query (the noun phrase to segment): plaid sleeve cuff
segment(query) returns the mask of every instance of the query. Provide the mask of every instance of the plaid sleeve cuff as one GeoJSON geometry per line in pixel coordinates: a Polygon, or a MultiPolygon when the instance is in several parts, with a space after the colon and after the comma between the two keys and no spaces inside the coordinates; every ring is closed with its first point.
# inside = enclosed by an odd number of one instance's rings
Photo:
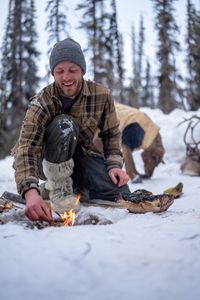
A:
{"type": "Polygon", "coordinates": [[[20,192],[18,193],[22,195],[22,198],[26,192],[31,189],[36,189],[40,194],[40,191],[38,183],[38,179],[34,177],[28,177],[30,178],[26,178],[19,188],[18,192],[20,192]]]}
{"type": "Polygon", "coordinates": [[[119,155],[110,155],[106,158],[107,168],[108,171],[113,168],[120,168],[120,170],[123,166],[123,158],[119,155]]]}

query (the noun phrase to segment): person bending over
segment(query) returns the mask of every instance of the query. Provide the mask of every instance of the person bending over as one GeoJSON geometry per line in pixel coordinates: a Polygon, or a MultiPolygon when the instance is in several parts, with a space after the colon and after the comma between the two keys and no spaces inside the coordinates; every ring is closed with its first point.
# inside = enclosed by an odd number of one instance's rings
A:
{"type": "MultiPolygon", "coordinates": [[[[119,128],[121,133],[122,150],[123,154],[126,172],[132,181],[132,182],[137,183],[142,182],[142,178],[150,178],[153,174],[154,170],[159,163],[163,162],[163,158],[165,151],[160,133],[159,132],[159,128],[148,115],[141,111],[135,108],[125,105],[116,102],[115,105],[117,116],[120,122],[119,128]],[[144,165],[144,174],[140,174],[137,170],[133,157],[133,152],[140,149],[143,150],[141,155],[144,165]]],[[[102,150],[102,146],[101,133],[99,132],[95,135],[94,144],[102,150]]]]}

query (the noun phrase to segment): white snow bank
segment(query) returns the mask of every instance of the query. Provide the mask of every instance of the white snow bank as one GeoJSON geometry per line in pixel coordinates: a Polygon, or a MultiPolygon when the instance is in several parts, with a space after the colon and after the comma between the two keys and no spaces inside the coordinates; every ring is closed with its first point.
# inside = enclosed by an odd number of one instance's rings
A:
{"type": "MultiPolygon", "coordinates": [[[[143,108],[160,126],[164,144],[166,148],[165,165],[159,165],[151,180],[147,180],[142,184],[130,184],[131,191],[142,187],[156,193],[162,193],[164,189],[176,185],[179,181],[183,182],[183,196],[175,201],[166,213],[158,214],[149,213],[144,215],[131,214],[122,209],[90,207],[83,209],[87,212],[114,222],[110,225],[88,225],[60,228],[51,227],[41,230],[36,229],[32,230],[16,224],[10,223],[0,226],[0,299],[5,300],[15,299],[44,300],[64,299],[99,300],[130,299],[167,300],[171,299],[182,300],[195,300],[200,299],[200,288],[199,284],[200,272],[200,178],[183,176],[180,172],[180,162],[185,154],[185,146],[183,142],[184,125],[176,127],[183,119],[189,117],[193,114],[176,110],[168,115],[164,115],[158,110],[143,108]]],[[[0,162],[0,194],[5,190],[16,191],[12,166],[12,158],[8,157],[0,162]]]]}

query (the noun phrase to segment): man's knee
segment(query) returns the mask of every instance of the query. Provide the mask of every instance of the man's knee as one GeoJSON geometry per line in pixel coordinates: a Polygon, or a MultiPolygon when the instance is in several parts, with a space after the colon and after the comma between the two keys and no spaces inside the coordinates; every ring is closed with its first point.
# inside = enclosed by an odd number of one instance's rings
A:
{"type": "Polygon", "coordinates": [[[75,123],[71,117],[64,114],[62,114],[55,117],[47,127],[44,139],[43,151],[43,155],[46,160],[54,163],[58,163],[69,160],[73,155],[77,144],[78,138],[78,129],[75,123]]]}

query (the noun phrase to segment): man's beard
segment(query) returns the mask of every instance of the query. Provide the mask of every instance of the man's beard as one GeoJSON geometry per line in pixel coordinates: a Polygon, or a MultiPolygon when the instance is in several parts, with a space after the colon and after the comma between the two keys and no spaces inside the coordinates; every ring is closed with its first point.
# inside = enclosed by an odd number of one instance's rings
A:
{"type": "Polygon", "coordinates": [[[61,96],[73,99],[78,95],[82,87],[83,79],[82,77],[81,79],[77,80],[74,81],[73,85],[68,87],[66,86],[65,86],[61,83],[56,82],[57,88],[58,86],[59,93],[61,96]]]}

